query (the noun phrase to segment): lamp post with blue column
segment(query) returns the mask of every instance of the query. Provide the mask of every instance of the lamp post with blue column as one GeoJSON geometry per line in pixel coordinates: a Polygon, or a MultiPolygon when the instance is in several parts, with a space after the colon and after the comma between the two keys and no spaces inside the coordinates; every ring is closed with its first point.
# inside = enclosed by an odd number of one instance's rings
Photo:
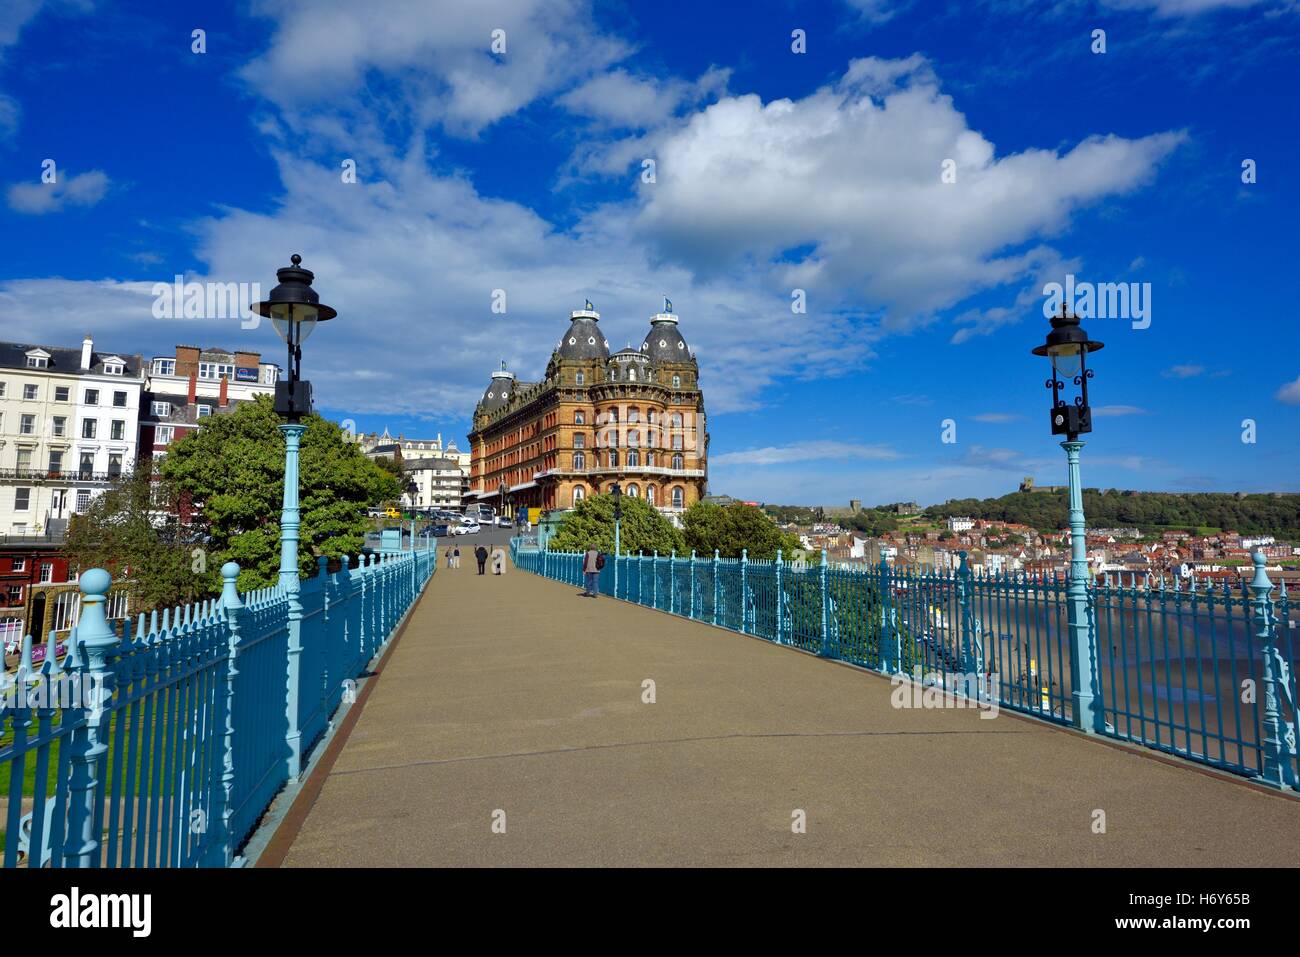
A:
{"type": "Polygon", "coordinates": [[[611,493],[613,497],[613,513],[615,524],[614,546],[615,551],[613,591],[614,597],[618,597],[619,566],[618,562],[621,546],[620,542],[621,522],[622,513],[621,506],[622,490],[620,484],[616,483],[611,486],[611,493]]]}
{"type": "Polygon", "coordinates": [[[1053,375],[1045,384],[1052,391],[1051,426],[1053,435],[1064,435],[1067,439],[1060,444],[1067,454],[1071,543],[1071,562],[1067,596],[1067,613],[1070,642],[1073,725],[1088,733],[1105,731],[1104,714],[1099,701],[1096,654],[1088,613],[1088,576],[1085,521],[1080,473],[1080,452],[1084,444],[1078,436],[1091,431],[1091,411],[1088,401],[1088,381],[1095,374],[1087,366],[1087,355],[1103,348],[1103,343],[1089,339],[1076,316],[1071,316],[1063,302],[1060,315],[1051,317],[1052,328],[1043,344],[1033,349],[1033,354],[1050,358],[1053,375]],[[1079,390],[1072,402],[1061,396],[1070,382],[1079,390]]]}
{"type": "Polygon", "coordinates": [[[315,274],[301,266],[302,256],[293,254],[290,266],[277,269],[278,283],[267,300],[252,305],[253,312],[270,320],[275,331],[287,345],[287,378],[276,383],[274,409],[286,421],[279,427],[285,438],[285,461],[281,527],[281,557],[278,582],[288,597],[287,742],[289,774],[296,779],[301,770],[301,737],[298,721],[299,666],[302,648],[301,639],[302,604],[300,598],[299,546],[300,532],[299,481],[299,452],[301,438],[306,429],[301,418],[311,412],[311,385],[300,376],[301,347],[319,322],[327,321],[338,315],[334,309],[320,302],[317,292],[311,287],[315,274]]]}

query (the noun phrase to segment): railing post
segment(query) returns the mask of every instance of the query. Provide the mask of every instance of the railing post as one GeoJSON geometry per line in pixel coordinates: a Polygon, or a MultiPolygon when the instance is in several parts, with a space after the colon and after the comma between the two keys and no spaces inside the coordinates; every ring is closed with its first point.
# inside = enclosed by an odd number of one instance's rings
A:
{"type": "Polygon", "coordinates": [[[692,548],[689,569],[690,605],[688,617],[694,620],[696,616],[696,600],[695,577],[696,551],[692,548]]]}
{"type": "MultiPolygon", "coordinates": [[[[101,759],[107,753],[108,713],[113,690],[110,660],[119,640],[108,624],[105,613],[106,596],[113,580],[106,570],[95,568],[87,571],[79,578],[82,604],[75,643],[70,635],[66,653],[72,664],[71,687],[76,693],[75,709],[79,713],[70,739],[71,765],[68,799],[68,829],[63,851],[65,867],[101,867],[99,834],[95,825],[102,783],[97,776],[101,759]]],[[[55,642],[51,633],[49,655],[53,657],[55,642]]],[[[40,849],[36,847],[35,854],[39,862],[40,849]]]]}
{"type": "Polygon", "coordinates": [[[880,583],[879,587],[880,605],[880,616],[878,644],[879,669],[884,673],[891,674],[901,669],[901,664],[895,653],[897,638],[894,626],[894,613],[888,561],[882,553],[880,561],[880,583]]]}
{"type": "Polygon", "coordinates": [[[208,849],[207,866],[228,867],[233,857],[231,834],[231,802],[235,778],[234,761],[234,728],[233,724],[235,679],[239,673],[237,664],[244,606],[237,589],[237,581],[240,569],[236,562],[227,562],[221,569],[223,584],[221,599],[227,630],[227,650],[225,667],[218,670],[218,684],[216,698],[217,712],[215,725],[220,735],[220,762],[214,762],[214,784],[210,824],[213,831],[208,849]]]}
{"type": "Polygon", "coordinates": [[[1263,657],[1263,755],[1262,779],[1275,787],[1297,787],[1292,761],[1296,751],[1294,732],[1281,713],[1280,694],[1287,689],[1278,689],[1279,682],[1286,680],[1286,662],[1277,647],[1276,619],[1271,598],[1273,586],[1265,571],[1265,555],[1257,549],[1252,555],[1255,571],[1250,585],[1252,616],[1263,657]]]}
{"type": "Polygon", "coordinates": [[[819,576],[819,584],[821,600],[821,645],[819,655],[825,657],[834,657],[830,641],[829,619],[830,607],[828,588],[828,573],[827,554],[826,550],[822,548],[820,557],[819,576]]]}
{"type": "Polygon", "coordinates": [[[676,560],[675,549],[670,552],[669,565],[669,609],[670,613],[675,613],[675,608],[676,586],[675,577],[676,560]]]}
{"type": "Polygon", "coordinates": [[[652,560],[652,608],[657,608],[658,594],[658,576],[657,572],[658,564],[658,556],[657,549],[655,549],[652,560]]]}
{"type": "Polygon", "coordinates": [[[976,680],[969,676],[978,675],[981,669],[974,659],[973,638],[975,631],[975,622],[973,610],[972,574],[968,561],[968,553],[964,550],[959,550],[959,567],[957,571],[955,586],[960,608],[960,662],[966,681],[976,680]]]}
{"type": "Polygon", "coordinates": [[[718,611],[720,591],[719,573],[720,565],[720,555],[719,550],[715,548],[713,560],[713,617],[712,624],[716,626],[718,623],[718,611]]]}
{"type": "Polygon", "coordinates": [[[775,568],[776,622],[775,627],[775,643],[782,644],[783,616],[783,551],[779,548],[776,553],[775,568]]]}
{"type": "Polygon", "coordinates": [[[747,633],[748,629],[747,573],[747,548],[742,550],[740,574],[741,633],[747,633]]]}

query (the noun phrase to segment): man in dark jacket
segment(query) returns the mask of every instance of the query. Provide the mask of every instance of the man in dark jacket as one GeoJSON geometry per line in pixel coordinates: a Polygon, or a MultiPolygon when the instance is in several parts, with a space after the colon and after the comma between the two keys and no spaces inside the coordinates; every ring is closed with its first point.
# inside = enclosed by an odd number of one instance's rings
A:
{"type": "Polygon", "coordinates": [[[477,562],[479,575],[484,575],[486,563],[488,556],[488,551],[483,545],[479,545],[475,550],[475,555],[477,562]]]}

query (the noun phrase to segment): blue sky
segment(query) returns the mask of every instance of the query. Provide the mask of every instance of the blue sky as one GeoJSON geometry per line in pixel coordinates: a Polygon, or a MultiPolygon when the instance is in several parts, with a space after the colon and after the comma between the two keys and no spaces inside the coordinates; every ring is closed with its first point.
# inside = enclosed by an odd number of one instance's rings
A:
{"type": "Polygon", "coordinates": [[[388,0],[258,0],[196,13],[189,5],[97,0],[9,0],[0,12],[0,337],[68,346],[91,330],[101,348],[152,355],[180,343],[281,352],[270,328],[242,329],[238,319],[155,319],[151,287],[180,273],[190,280],[274,284],[274,270],[298,251],[340,317],[308,341],[303,362],[322,412],[362,428],[465,439],[469,415],[501,358],[525,380],[539,375],[572,310],[591,298],[613,349],[640,341],[666,293],[700,362],[709,418],[712,490],[771,502],[920,501],[1005,493],[1027,474],[1043,485],[1064,482],[1064,458],[1048,431],[1044,362],[1028,353],[1045,335],[1043,284],[1059,281],[1150,283],[1150,324],[1096,317],[1085,324],[1103,342],[1091,393],[1097,418],[1084,455],[1086,485],[1165,490],[1296,490],[1300,447],[1300,363],[1292,309],[1300,126],[1296,100],[1300,13],[1290,0],[1123,0],[944,4],[882,0],[731,4],[388,0]],[[58,182],[41,183],[43,160],[55,160],[58,182]],[[807,312],[791,312],[792,290],[805,290],[807,312]],[[192,53],[192,30],[206,31],[206,53],[192,53]],[[493,290],[506,291],[507,312],[492,313],[493,290]],[[1245,159],[1256,161],[1257,182],[1242,183],[1245,159]],[[806,53],[792,52],[793,30],[805,31],[806,53]],[[1255,421],[1256,442],[1242,442],[1243,419],[1255,421]],[[357,183],[339,175],[346,159],[356,161],[357,183]],[[490,50],[495,29],[505,30],[505,53],[490,50]],[[942,442],[945,419],[956,423],[956,442],[942,442]],[[644,159],[655,160],[655,182],[642,181],[644,159]]]}

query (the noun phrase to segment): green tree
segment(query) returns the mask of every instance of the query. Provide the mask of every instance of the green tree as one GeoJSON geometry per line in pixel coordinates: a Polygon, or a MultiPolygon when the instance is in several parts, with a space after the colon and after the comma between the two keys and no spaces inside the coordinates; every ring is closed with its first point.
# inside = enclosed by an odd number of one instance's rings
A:
{"type": "MultiPolygon", "coordinates": [[[[623,554],[652,553],[668,554],[674,550],[680,554],[686,552],[686,543],[681,531],[652,506],[640,498],[624,496],[622,500],[622,517],[620,525],[620,549],[623,554]]],[[[600,551],[613,554],[614,548],[613,495],[601,494],[585,497],[565,519],[560,531],[548,542],[548,550],[574,552],[584,550],[593,543],[600,551]]]]}
{"type": "Polygon", "coordinates": [[[712,555],[716,549],[721,557],[738,558],[743,550],[747,550],[750,559],[774,559],[780,549],[788,559],[801,546],[796,536],[781,531],[768,515],[758,508],[739,503],[722,506],[709,502],[700,501],[691,506],[683,516],[686,548],[695,550],[698,555],[712,555]]]}
{"type": "Polygon", "coordinates": [[[83,570],[98,567],[108,569],[115,579],[125,579],[129,584],[132,607],[145,610],[190,602],[213,593],[215,578],[208,567],[202,542],[186,539],[186,531],[179,528],[175,515],[176,496],[171,486],[160,478],[147,459],[90,503],[89,507],[70,522],[65,548],[71,564],[83,570]]]}
{"type": "MultiPolygon", "coordinates": [[[[187,497],[197,512],[195,523],[209,538],[209,567],[232,559],[241,565],[240,588],[272,586],[277,579],[284,470],[284,441],[270,397],[263,396],[229,413],[208,418],[202,428],[192,432],[172,446],[162,466],[162,475],[187,497]]],[[[314,574],[318,555],[332,557],[359,552],[369,526],[365,509],[400,495],[398,479],[365,457],[335,424],[313,414],[305,418],[300,455],[300,573],[314,574]]]]}

